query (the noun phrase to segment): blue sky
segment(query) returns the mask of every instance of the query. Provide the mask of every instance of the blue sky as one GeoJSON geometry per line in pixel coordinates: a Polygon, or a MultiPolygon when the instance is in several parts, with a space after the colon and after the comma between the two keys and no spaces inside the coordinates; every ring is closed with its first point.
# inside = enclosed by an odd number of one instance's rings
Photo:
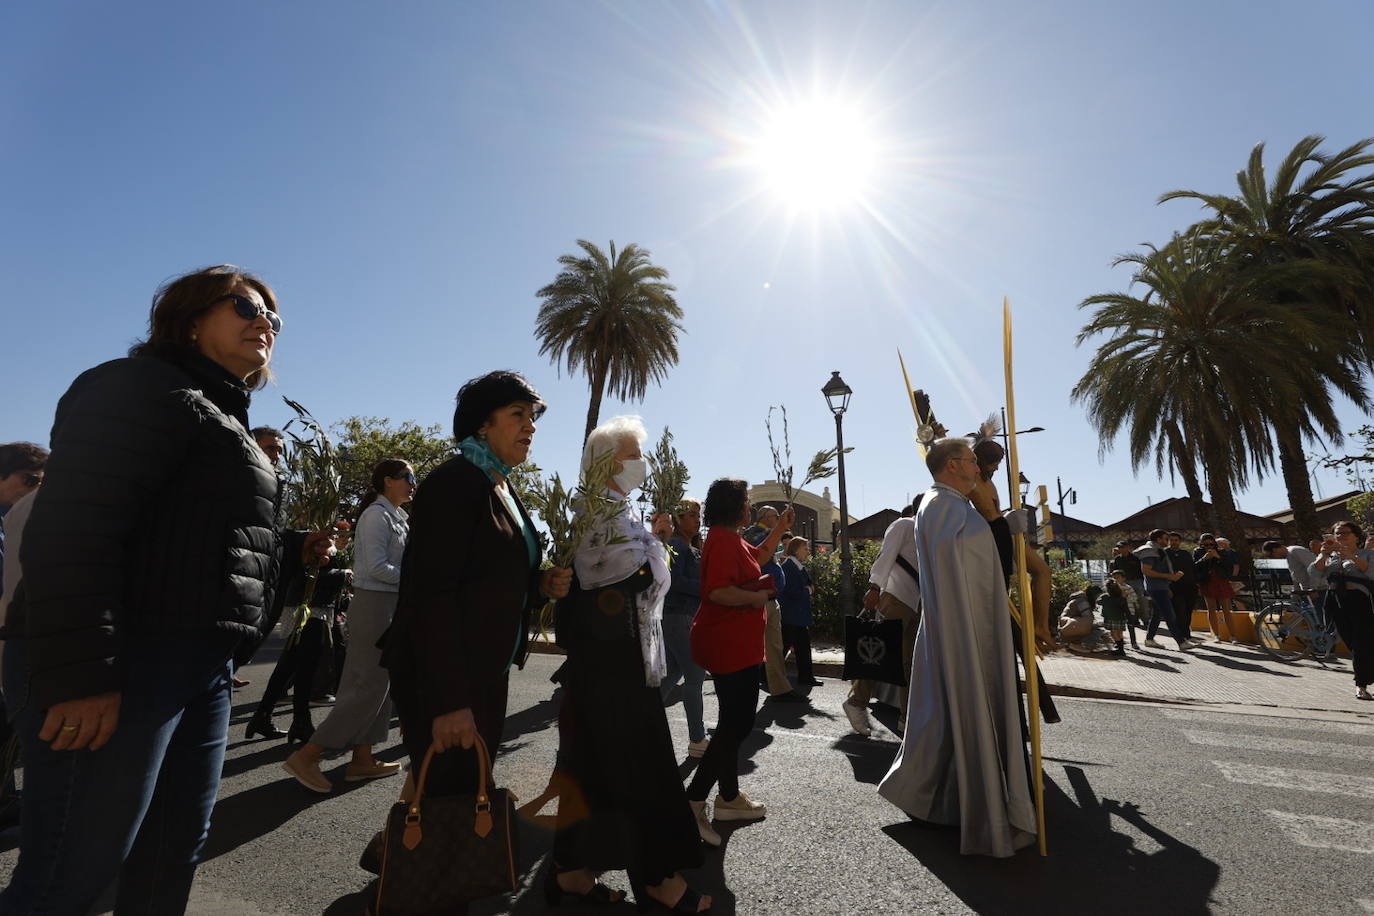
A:
{"type": "MultiPolygon", "coordinates": [[[[1010,296],[1017,326],[1019,424],[1048,430],[1022,439],[1022,469],[1036,484],[1061,478],[1081,495],[1070,514],[1105,524],[1182,490],[1112,451],[1099,463],[1099,440],[1068,395],[1091,355],[1074,345],[1083,297],[1127,285],[1111,258],[1190,224],[1199,214],[1191,203],[1154,204],[1174,187],[1228,192],[1254,143],[1266,141],[1275,161],[1306,133],[1324,134],[1332,150],[1366,136],[1374,76],[1366,65],[1374,8],[1363,2],[952,3],[884,2],[162,3],[45,2],[0,8],[0,291],[7,328],[1,439],[46,440],[55,402],[76,373],[123,352],[144,330],[150,294],[166,277],[225,260],[254,269],[278,290],[285,324],[273,365],[280,381],[255,397],[254,422],[284,423],[286,394],[329,422],[354,413],[447,424],[460,382],[495,367],[525,371],[552,404],[535,442],[535,461],[568,477],[575,469],[587,402],[586,382],[549,366],[532,334],[538,290],[578,238],[645,245],[670,272],[686,315],[680,367],[641,404],[606,403],[603,413],[640,412],[652,430],[671,425],[699,492],[716,476],[772,477],[763,423],[769,404],[788,405],[796,463],[834,439],[819,387],[838,369],[855,392],[845,423],[852,514],[898,505],[929,482],[912,441],[895,349],[951,428],[961,433],[1002,404],[1000,301],[1010,296]],[[862,120],[877,167],[858,197],[826,210],[803,209],[770,186],[774,172],[743,154],[779,112],[819,97],[862,120]]],[[[1288,505],[1277,477],[1241,495],[1241,508],[1265,514],[1288,505]]],[[[1319,472],[1322,493],[1347,489],[1341,473],[1319,472]]]]}

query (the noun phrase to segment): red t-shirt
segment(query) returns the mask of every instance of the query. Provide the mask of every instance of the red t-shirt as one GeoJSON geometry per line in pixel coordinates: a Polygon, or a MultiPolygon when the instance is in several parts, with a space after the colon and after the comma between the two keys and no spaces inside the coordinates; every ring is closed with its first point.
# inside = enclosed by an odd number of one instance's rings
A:
{"type": "Polygon", "coordinates": [[[733,529],[714,525],[709,530],[701,553],[701,602],[691,629],[691,648],[694,661],[713,674],[727,674],[760,664],[764,661],[766,612],[763,607],[722,605],[709,601],[709,595],[714,589],[729,586],[745,586],[760,579],[761,572],[754,548],[733,529]]]}

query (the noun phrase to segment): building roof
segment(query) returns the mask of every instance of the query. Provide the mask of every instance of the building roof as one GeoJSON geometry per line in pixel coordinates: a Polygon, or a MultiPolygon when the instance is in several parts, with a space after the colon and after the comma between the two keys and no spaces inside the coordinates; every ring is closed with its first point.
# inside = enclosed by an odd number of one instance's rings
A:
{"type": "MultiPolygon", "coordinates": [[[[1319,522],[1332,524],[1343,519],[1348,501],[1364,492],[1359,490],[1352,490],[1339,495],[1316,501],[1315,506],[1319,522]]],[[[1265,516],[1278,524],[1291,524],[1294,520],[1294,513],[1290,507],[1265,516]]]]}
{"type": "Polygon", "coordinates": [[[851,523],[849,527],[849,537],[853,540],[876,540],[882,538],[893,521],[900,517],[900,512],[893,509],[883,509],[867,517],[851,523]]]}
{"type": "MultiPolygon", "coordinates": [[[[1115,523],[1105,526],[1105,530],[1125,534],[1147,532],[1156,528],[1183,531],[1196,531],[1198,526],[1197,515],[1205,516],[1210,503],[1201,502],[1202,513],[1194,513],[1192,501],[1189,497],[1171,497],[1148,506],[1115,523]]],[[[1261,536],[1268,532],[1277,533],[1281,524],[1274,519],[1237,510],[1237,515],[1248,536],[1261,536]]],[[[1227,532],[1216,532],[1223,537],[1227,532]]]]}

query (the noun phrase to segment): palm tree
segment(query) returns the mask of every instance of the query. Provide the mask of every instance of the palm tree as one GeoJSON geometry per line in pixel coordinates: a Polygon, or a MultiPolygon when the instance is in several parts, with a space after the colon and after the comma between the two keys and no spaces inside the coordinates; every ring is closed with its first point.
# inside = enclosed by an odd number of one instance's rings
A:
{"type": "Polygon", "coordinates": [[[1303,448],[1304,440],[1317,441],[1323,436],[1339,446],[1343,437],[1330,394],[1333,387],[1367,412],[1371,405],[1362,382],[1363,369],[1374,365],[1374,173],[1352,174],[1374,164],[1373,139],[1362,140],[1331,156],[1318,152],[1323,137],[1310,135],[1296,144],[1279,166],[1271,185],[1266,183],[1262,143],[1253,148],[1246,169],[1236,174],[1239,194],[1234,197],[1173,190],[1159,200],[1199,199],[1215,215],[1197,227],[1227,249],[1227,257],[1244,272],[1264,271],[1269,287],[1263,298],[1277,302],[1305,302],[1317,308],[1329,323],[1328,336],[1311,350],[1293,350],[1289,360],[1305,362],[1313,371],[1300,399],[1276,404],[1270,419],[1297,532],[1309,537],[1317,530],[1316,512],[1303,448]]]}
{"type": "Polygon", "coordinates": [[[649,262],[650,252],[632,243],[618,252],[612,240],[608,257],[596,244],[578,239],[583,255],[562,255],[558,260],[562,269],[553,282],[537,291],[542,301],[535,329],[542,342],[540,353],[557,365],[565,359],[569,373],[580,370],[587,376],[591,392],[584,439],[597,424],[603,395],[607,392],[624,400],[644,398],[649,382],[662,382],[679,359],[677,340],[683,314],[673,295],[676,287],[666,282],[668,271],[649,262]]]}
{"type": "Polygon", "coordinates": [[[1226,257],[1226,249],[1204,234],[1176,235],[1168,245],[1117,258],[1116,264],[1134,264],[1133,284],[1144,288],[1143,296],[1119,291],[1086,298],[1079,307],[1098,309],[1076,338],[1079,345],[1100,334],[1107,335],[1071,396],[1084,404],[1101,437],[1103,454],[1124,428],[1133,470],[1153,457],[1157,472],[1176,467],[1187,481],[1200,460],[1221,534],[1242,536],[1233,490],[1273,468],[1267,416],[1276,404],[1301,397],[1309,382],[1291,357],[1294,342],[1314,347],[1325,330],[1316,316],[1295,304],[1266,302],[1262,275],[1241,272],[1226,257]],[[1250,384],[1259,372],[1267,373],[1267,389],[1253,390],[1250,384]]]}

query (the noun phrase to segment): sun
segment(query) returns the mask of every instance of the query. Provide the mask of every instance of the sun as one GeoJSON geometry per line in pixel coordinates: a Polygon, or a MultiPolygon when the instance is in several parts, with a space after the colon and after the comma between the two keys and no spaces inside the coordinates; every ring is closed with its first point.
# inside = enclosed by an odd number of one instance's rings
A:
{"type": "Polygon", "coordinates": [[[756,137],[748,143],[745,158],[760,174],[769,191],[789,207],[800,210],[826,210],[857,205],[872,191],[880,152],[869,119],[857,105],[836,99],[818,98],[782,105],[767,113],[756,137]]]}

